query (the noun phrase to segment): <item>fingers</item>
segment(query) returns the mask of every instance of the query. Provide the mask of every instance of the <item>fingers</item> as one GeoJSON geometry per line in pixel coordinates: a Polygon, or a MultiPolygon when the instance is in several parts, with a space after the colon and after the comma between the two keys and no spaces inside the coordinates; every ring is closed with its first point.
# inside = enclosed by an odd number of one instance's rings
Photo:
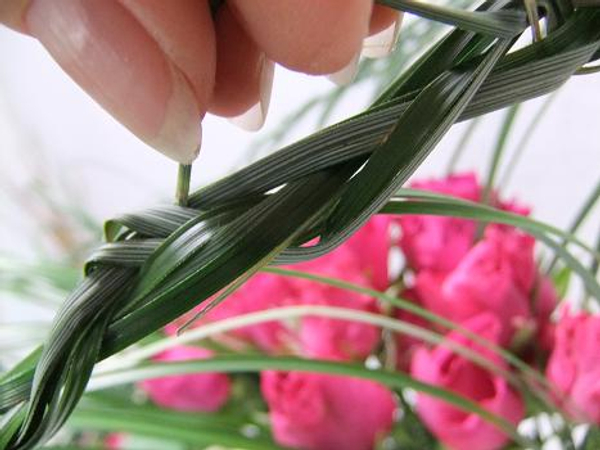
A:
{"type": "Polygon", "coordinates": [[[215,20],[215,27],[217,39],[217,65],[215,86],[209,108],[209,112],[227,117],[242,116],[235,119],[235,123],[246,130],[258,130],[264,122],[268,109],[273,79],[274,65],[258,47],[235,18],[227,4],[220,8],[215,20]]]}
{"type": "Polygon", "coordinates": [[[318,3],[300,2],[283,2],[279,0],[262,0],[249,2],[234,0],[222,6],[216,18],[217,52],[218,61],[215,90],[209,109],[212,113],[228,117],[241,114],[251,108],[241,119],[235,119],[235,123],[247,129],[258,129],[263,124],[268,107],[272,84],[273,66],[271,59],[288,67],[311,73],[326,73],[335,70],[328,78],[339,84],[346,84],[352,80],[356,71],[361,47],[363,55],[369,57],[383,57],[389,55],[394,49],[402,17],[401,13],[391,8],[375,5],[369,0],[358,0],[354,2],[331,0],[318,3]],[[331,24],[341,22],[340,26],[332,30],[331,24]],[[271,17],[277,20],[264,20],[271,17]]]}
{"type": "Polygon", "coordinates": [[[370,18],[369,31],[369,35],[373,35],[386,29],[397,22],[400,12],[396,10],[382,5],[374,4],[372,9],[372,13],[370,18]]]}
{"type": "Polygon", "coordinates": [[[67,73],[107,111],[144,141],[178,162],[189,163],[196,157],[201,139],[200,121],[207,110],[226,117],[236,117],[232,121],[247,129],[258,129],[264,121],[268,108],[273,78],[273,60],[292,69],[314,74],[333,73],[338,82],[349,82],[364,42],[363,56],[385,56],[393,50],[401,18],[400,14],[388,8],[373,4],[372,0],[285,1],[277,0],[229,0],[219,10],[214,28],[207,0],[8,0],[0,0],[0,22],[38,38],[67,73]]]}
{"type": "Polygon", "coordinates": [[[196,157],[201,139],[200,120],[204,113],[212,87],[215,55],[213,30],[211,26],[198,26],[211,22],[210,14],[206,3],[183,0],[169,3],[169,10],[162,10],[158,2],[143,2],[144,8],[132,1],[126,3],[127,7],[118,2],[101,0],[33,0],[26,16],[27,30],[42,43],[67,73],[88,93],[117,119],[147,143],[178,162],[189,163],[196,157]]]}
{"type": "Polygon", "coordinates": [[[363,38],[367,35],[373,1],[367,0],[288,1],[274,0],[228,0],[237,17],[260,48],[264,50],[267,57],[291,69],[313,74],[324,74],[336,72],[351,62],[361,48],[363,38]]]}
{"type": "Polygon", "coordinates": [[[182,73],[187,78],[193,89],[201,111],[206,111],[213,90],[216,64],[215,43],[212,18],[207,2],[195,0],[119,0],[130,11],[157,43],[166,56],[182,73]]]}
{"type": "Polygon", "coordinates": [[[379,58],[388,56],[394,51],[403,17],[403,13],[380,5],[374,5],[370,22],[369,36],[364,41],[362,55],[366,57],[375,58],[379,58]]]}

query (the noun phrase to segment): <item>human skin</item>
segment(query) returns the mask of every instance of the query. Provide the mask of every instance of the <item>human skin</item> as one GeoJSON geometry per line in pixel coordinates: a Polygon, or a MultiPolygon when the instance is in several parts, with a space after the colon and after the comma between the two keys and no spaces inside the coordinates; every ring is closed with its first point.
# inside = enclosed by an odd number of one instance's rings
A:
{"type": "MultiPolygon", "coordinates": [[[[212,17],[208,0],[35,0],[3,0],[0,4],[0,23],[38,39],[67,74],[107,111],[142,140],[177,162],[190,163],[197,156],[201,142],[201,120],[207,112],[230,118],[246,117],[233,121],[248,129],[260,129],[267,112],[273,78],[273,64],[278,63],[290,69],[315,75],[335,73],[354,62],[367,36],[400,26],[400,15],[396,11],[373,4],[373,0],[227,0],[212,17]]],[[[396,32],[390,34],[381,56],[391,51],[396,32]]]]}

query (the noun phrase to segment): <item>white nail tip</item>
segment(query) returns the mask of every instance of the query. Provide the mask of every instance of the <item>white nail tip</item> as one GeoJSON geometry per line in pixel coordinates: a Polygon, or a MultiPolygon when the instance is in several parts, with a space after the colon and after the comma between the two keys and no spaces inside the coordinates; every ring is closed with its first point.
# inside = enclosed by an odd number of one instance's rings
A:
{"type": "Polygon", "coordinates": [[[366,38],[363,43],[362,56],[369,58],[381,58],[389,56],[394,51],[400,30],[403,16],[400,12],[396,21],[387,28],[373,35],[366,38]]]}
{"type": "Polygon", "coordinates": [[[246,131],[258,131],[264,125],[269,108],[273,84],[275,66],[273,61],[265,60],[261,74],[260,87],[260,101],[244,113],[236,117],[230,118],[229,122],[246,131]]]}
{"type": "Polygon", "coordinates": [[[327,79],[340,86],[349,84],[353,81],[358,69],[360,57],[360,53],[356,53],[352,59],[345,67],[338,71],[331,74],[327,75],[327,79]]]}
{"type": "Polygon", "coordinates": [[[230,123],[246,131],[258,131],[263,125],[265,121],[265,117],[262,108],[260,101],[240,116],[234,117],[229,119],[230,123]]]}
{"type": "Polygon", "coordinates": [[[202,139],[202,131],[200,123],[200,114],[194,93],[187,79],[175,68],[171,67],[173,88],[171,97],[167,105],[165,116],[165,121],[159,133],[149,144],[168,157],[182,164],[190,164],[198,157],[202,139]]]}

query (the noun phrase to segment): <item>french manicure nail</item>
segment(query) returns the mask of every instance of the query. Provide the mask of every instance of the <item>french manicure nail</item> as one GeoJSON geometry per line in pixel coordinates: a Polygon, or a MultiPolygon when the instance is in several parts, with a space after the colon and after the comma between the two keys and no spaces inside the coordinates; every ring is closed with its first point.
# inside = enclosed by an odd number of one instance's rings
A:
{"type": "Polygon", "coordinates": [[[261,72],[260,83],[260,97],[258,102],[248,110],[239,116],[230,118],[229,122],[246,131],[258,131],[264,125],[269,108],[272,90],[274,75],[274,62],[265,58],[261,72]]]}
{"type": "Polygon", "coordinates": [[[369,58],[381,58],[389,56],[394,50],[396,45],[402,22],[403,16],[403,12],[398,12],[398,18],[389,27],[373,35],[366,38],[363,43],[362,56],[369,58]]]}
{"type": "Polygon", "coordinates": [[[327,75],[327,78],[335,84],[341,86],[346,85],[352,82],[359,68],[360,52],[357,52],[354,56],[350,62],[346,66],[340,70],[331,74],[327,75]]]}
{"type": "Polygon", "coordinates": [[[202,139],[202,129],[200,123],[201,116],[196,102],[194,93],[189,83],[182,73],[176,68],[171,65],[172,81],[173,85],[170,99],[167,103],[163,124],[155,138],[149,139],[148,143],[167,156],[182,164],[190,164],[198,157],[202,139]]]}
{"type": "Polygon", "coordinates": [[[89,95],[122,124],[142,140],[162,153],[180,163],[190,164],[197,155],[201,140],[200,122],[202,115],[194,93],[186,77],[163,53],[141,25],[123,8],[116,2],[34,0],[27,11],[26,24],[31,34],[41,42],[60,65],[89,95]]]}

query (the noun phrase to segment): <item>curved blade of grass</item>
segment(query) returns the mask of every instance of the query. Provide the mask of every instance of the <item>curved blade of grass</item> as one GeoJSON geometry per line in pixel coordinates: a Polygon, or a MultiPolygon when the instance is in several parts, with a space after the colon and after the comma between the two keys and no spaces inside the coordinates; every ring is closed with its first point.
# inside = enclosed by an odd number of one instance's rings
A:
{"type": "MultiPolygon", "coordinates": [[[[164,244],[164,239],[157,239],[139,239],[127,241],[109,242],[95,249],[88,259],[85,266],[84,271],[87,274],[100,264],[107,261],[112,265],[131,267],[141,267],[146,261],[156,250],[159,246],[164,244]]],[[[187,220],[178,225],[182,226],[187,220]]]]}
{"type": "MultiPolygon", "coordinates": [[[[535,382],[535,384],[550,389],[545,376],[532,368],[510,352],[482,338],[476,334],[445,318],[435,314],[411,302],[368,288],[343,281],[314,274],[276,267],[263,268],[263,272],[277,275],[304,279],[369,296],[390,304],[397,308],[411,313],[448,330],[457,331],[479,345],[499,355],[509,363],[535,382]]],[[[233,318],[203,325],[188,331],[178,337],[169,337],[147,345],[142,348],[129,351],[122,355],[118,355],[102,364],[104,368],[109,367],[122,363],[126,365],[139,362],[155,355],[174,345],[180,345],[190,342],[204,339],[210,336],[238,328],[251,321],[275,320],[270,318],[283,312],[270,312],[233,318]]],[[[304,309],[300,309],[296,314],[304,313],[304,309]]]]}
{"type": "MultiPolygon", "coordinates": [[[[396,122],[396,118],[404,111],[417,95],[413,92],[393,99],[388,99],[373,110],[338,124],[264,158],[229,176],[191,195],[190,204],[195,207],[213,205],[242,198],[250,193],[264,192],[310,173],[355,159],[363,160],[373,151],[373,147],[383,139],[396,122]]],[[[567,24],[540,42],[510,54],[496,67],[459,119],[466,120],[551,91],[562,85],[576,69],[591,58],[600,44],[600,15],[577,15],[567,24]]]]}
{"type": "Polygon", "coordinates": [[[430,19],[450,25],[458,27],[465,30],[486,34],[500,38],[511,38],[522,32],[527,25],[526,17],[522,10],[486,11],[467,11],[446,6],[437,5],[421,1],[407,0],[378,0],[378,3],[389,7],[408,12],[430,19]]]}
{"type": "MultiPolygon", "coordinates": [[[[324,190],[315,180],[324,167],[331,168],[330,176],[341,176],[332,192],[322,193],[330,202],[336,199],[351,173],[364,163],[396,126],[399,114],[405,125],[418,123],[414,111],[425,110],[424,99],[432,107],[439,106],[451,113],[429,129],[424,145],[418,140],[426,128],[420,128],[415,137],[416,147],[407,149],[413,155],[386,182],[394,183],[413,170],[450,123],[461,118],[484,113],[519,99],[542,94],[559,86],[582,65],[599,58],[600,12],[597,8],[573,12],[569,8],[556,12],[566,21],[544,40],[492,62],[502,43],[486,47],[487,42],[475,36],[462,47],[459,64],[444,73],[433,72],[434,82],[428,83],[414,79],[419,89],[388,101],[356,117],[349,130],[333,127],[287,154],[299,158],[299,164],[288,158],[278,170],[263,178],[269,165],[261,161],[246,185],[233,177],[213,188],[213,197],[199,191],[190,198],[190,205],[196,208],[223,207],[236,202],[244,204],[238,217],[248,218],[264,202],[272,203],[273,209],[261,223],[262,229],[241,229],[242,237],[233,234],[237,218],[217,229],[219,240],[207,242],[204,249],[188,249],[186,267],[177,267],[174,259],[164,268],[172,274],[166,279],[142,279],[143,286],[135,297],[125,296],[105,335],[100,333],[105,315],[116,299],[106,298],[106,304],[98,301],[108,294],[99,286],[89,284],[66,304],[57,321],[63,327],[53,332],[38,367],[25,427],[19,429],[18,440],[29,443],[23,449],[32,447],[36,427],[50,429],[60,421],[61,413],[53,409],[68,409],[71,395],[89,374],[83,372],[80,378],[72,379],[68,372],[76,368],[80,357],[88,361],[87,349],[77,345],[82,332],[105,336],[99,358],[103,358],[156,329],[172,319],[172,315],[189,309],[252,267],[281,242],[301,229],[310,234],[307,227],[315,228],[327,224],[328,244],[306,253],[300,248],[288,249],[288,256],[302,260],[332,249],[358,224],[376,211],[377,203],[385,201],[375,195],[364,205],[366,211],[340,211],[348,219],[347,223],[332,223],[325,200],[311,197],[310,188],[324,190]],[[296,194],[283,198],[297,187],[312,200],[291,205],[296,194]],[[315,164],[306,165],[298,149],[311,152],[317,157],[315,164]],[[268,191],[286,184],[284,188],[271,197],[261,199],[268,191]],[[146,295],[139,294],[156,282],[156,289],[146,295]],[[256,189],[256,183],[271,187],[267,189],[256,189]],[[486,73],[493,65],[495,70],[489,78],[486,73]],[[235,247],[230,245],[229,239],[237,239],[235,247]],[[130,304],[136,305],[135,311],[127,310],[130,304]],[[92,315],[88,307],[94,309],[98,315],[92,315]],[[415,107],[415,98],[423,104],[415,107]],[[90,330],[90,321],[98,329],[90,330]],[[282,228],[273,229],[273,222],[282,228]],[[234,196],[235,187],[240,189],[234,196]],[[319,205],[308,205],[313,201],[319,205]]],[[[124,286],[135,286],[136,271],[132,272],[124,286]]],[[[118,233],[117,239],[136,238],[132,232],[118,233]]],[[[346,196],[344,202],[349,210],[358,206],[346,196]]],[[[568,264],[577,264],[567,251],[563,256],[568,264]]],[[[128,269],[116,268],[117,273],[124,274],[128,269]]]]}
{"type": "Polygon", "coordinates": [[[445,72],[425,89],[401,116],[394,129],[372,155],[359,173],[350,180],[334,210],[330,213],[326,226],[326,230],[318,244],[312,247],[299,247],[286,251],[302,258],[311,258],[323,252],[328,252],[339,246],[348,237],[368,220],[406,180],[430,152],[465,107],[490,72],[493,66],[509,47],[509,42],[498,42],[489,53],[470,67],[445,72]]]}
{"type": "MultiPolygon", "coordinates": [[[[207,331],[201,326],[194,330],[197,332],[182,340],[182,334],[176,338],[169,338],[150,344],[150,348],[146,347],[115,361],[122,363],[129,363],[134,360],[139,360],[142,355],[152,356],[167,348],[188,342],[194,337],[202,336],[206,337],[260,323],[300,318],[310,316],[326,317],[340,320],[367,324],[397,332],[434,345],[441,345],[479,366],[506,379],[518,388],[522,388],[520,381],[509,372],[498,367],[475,351],[459,343],[444,341],[444,336],[417,325],[408,322],[374,313],[359,311],[348,308],[317,305],[297,305],[299,306],[280,307],[258,312],[245,314],[206,325],[207,331]]],[[[106,373],[105,366],[99,368],[96,374],[106,373]]]]}
{"type": "Polygon", "coordinates": [[[167,237],[179,227],[181,222],[185,222],[196,218],[199,214],[198,210],[174,205],[165,205],[158,208],[149,208],[137,213],[131,213],[120,216],[105,223],[104,230],[105,237],[107,242],[111,242],[116,239],[123,227],[143,235],[158,237],[167,237]]]}
{"type": "Polygon", "coordinates": [[[495,184],[500,161],[502,156],[504,153],[509,136],[520,108],[520,104],[516,104],[508,109],[501,126],[500,132],[497,139],[488,171],[485,185],[483,193],[483,204],[490,204],[491,197],[495,184]]]}
{"type": "Polygon", "coordinates": [[[77,409],[69,421],[69,427],[85,431],[92,430],[110,432],[131,433],[168,441],[175,441],[190,446],[211,446],[216,445],[231,448],[253,450],[283,450],[267,438],[253,439],[243,435],[240,431],[232,427],[224,427],[213,424],[202,424],[202,417],[195,417],[191,415],[187,420],[179,414],[172,417],[165,410],[141,410],[134,408],[115,408],[83,406],[77,409]]]}
{"type": "Polygon", "coordinates": [[[522,156],[535,132],[547,112],[558,96],[558,90],[548,96],[531,121],[525,128],[526,131],[516,146],[516,150],[509,160],[506,168],[499,181],[499,185],[505,187],[507,186],[514,171],[518,164],[517,164],[522,156]]]}
{"type": "Polygon", "coordinates": [[[41,354],[41,348],[37,348],[24,358],[14,367],[9,371],[0,375],[0,414],[4,414],[12,408],[27,399],[31,387],[33,370],[41,354]]]}
{"type": "Polygon", "coordinates": [[[232,222],[210,234],[210,240],[188,238],[197,234],[192,221],[154,253],[142,272],[143,279],[138,286],[135,295],[128,305],[135,305],[136,309],[125,314],[109,326],[103,349],[105,355],[111,354],[145,336],[150,325],[157,329],[176,318],[198,304],[198,298],[206,299],[263,260],[268,255],[314,219],[335,196],[349,174],[343,171],[334,173],[324,172],[289,185],[232,222]],[[277,222],[277,227],[266,226],[277,222]],[[167,279],[167,273],[172,275],[167,279]]]}
{"type": "MultiPolygon", "coordinates": [[[[444,335],[405,321],[376,314],[345,308],[314,305],[293,306],[273,308],[269,310],[246,314],[199,326],[192,330],[176,337],[168,337],[105,362],[99,366],[94,376],[98,376],[121,367],[128,367],[133,363],[137,363],[174,346],[183,345],[248,326],[274,321],[283,321],[310,316],[324,317],[352,322],[368,324],[408,336],[429,344],[445,347],[482,368],[504,379],[526,397],[530,392],[542,403],[544,410],[556,410],[548,395],[531,385],[527,386],[521,379],[505,369],[496,365],[491,361],[476,351],[463,344],[445,339],[444,335]]],[[[490,342],[485,342],[485,348],[500,348],[490,342]]],[[[510,359],[519,359],[515,357],[510,359]]]]}
{"type": "Polygon", "coordinates": [[[326,361],[311,360],[293,357],[269,357],[261,355],[236,355],[234,356],[222,356],[207,360],[179,363],[150,364],[132,369],[126,369],[103,374],[94,379],[91,389],[102,389],[143,380],[177,374],[212,372],[234,373],[245,372],[255,372],[267,370],[295,371],[333,374],[361,378],[381,383],[393,389],[411,388],[417,391],[440,399],[463,411],[474,414],[495,426],[525,447],[533,444],[519,435],[515,427],[504,419],[491,413],[475,403],[461,396],[435,386],[418,381],[403,373],[380,370],[370,370],[355,364],[326,361]]]}
{"type": "MultiPolygon", "coordinates": [[[[403,188],[398,191],[396,196],[400,199],[431,200],[445,203],[449,205],[457,205],[462,210],[461,214],[467,214],[464,209],[475,208],[469,217],[478,218],[477,214],[483,214],[487,217],[493,216],[493,219],[485,219],[485,221],[515,226],[524,230],[538,229],[540,233],[544,233],[558,237],[567,242],[576,245],[590,254],[596,259],[600,258],[600,253],[594,250],[587,244],[578,239],[575,235],[543,222],[535,220],[529,217],[519,215],[489,207],[480,204],[449,196],[416,189],[403,188]]],[[[148,239],[143,241],[128,241],[111,243],[101,246],[92,256],[90,260],[92,264],[122,265],[126,267],[140,267],[150,257],[157,245],[164,241],[148,239]],[[135,242],[140,242],[139,246],[135,246],[135,242]]],[[[286,264],[290,262],[284,257],[275,258],[275,264],[286,264]]]]}
{"type": "MultiPolygon", "coordinates": [[[[600,179],[596,185],[580,208],[568,229],[569,233],[574,235],[579,229],[596,205],[600,197],[600,179]]],[[[558,261],[558,255],[556,254],[549,264],[546,270],[546,274],[551,273],[558,261]]],[[[563,238],[562,245],[565,246],[569,243],[567,240],[563,238]]],[[[596,262],[600,260],[600,258],[595,258],[596,262]]]]}
{"type": "Polygon", "coordinates": [[[478,125],[479,125],[481,121],[480,117],[470,120],[458,143],[454,149],[449,160],[446,170],[446,172],[448,175],[453,173],[456,169],[457,164],[467,147],[478,125]]]}
{"type": "MultiPolygon", "coordinates": [[[[473,214],[474,210],[468,207],[464,209],[458,205],[449,205],[445,203],[441,203],[437,204],[431,201],[423,202],[415,202],[397,201],[393,200],[383,208],[382,212],[393,214],[422,214],[445,215],[458,217],[469,218],[476,220],[488,220],[484,217],[490,217],[491,221],[504,222],[502,219],[497,220],[492,218],[496,214],[486,211],[481,210],[481,215],[477,214],[473,214]]],[[[549,237],[544,233],[539,233],[539,228],[524,224],[521,228],[534,236],[539,240],[554,250],[571,269],[580,276],[586,287],[589,291],[596,299],[600,299],[600,286],[598,282],[578,260],[559,243],[549,237]]]]}
{"type": "MultiPolygon", "coordinates": [[[[409,188],[401,188],[391,200],[393,202],[402,202],[406,200],[423,200],[422,204],[428,201],[430,206],[439,203],[443,203],[449,206],[455,206],[460,217],[477,219],[476,214],[482,214],[482,220],[501,224],[510,225],[521,229],[525,231],[535,230],[539,233],[543,233],[561,238],[570,243],[576,245],[588,253],[594,258],[600,258],[600,254],[593,249],[586,243],[582,241],[575,235],[549,224],[533,219],[529,217],[497,209],[489,206],[442,194],[421,190],[409,188]]],[[[449,215],[448,212],[440,212],[440,215],[449,215]]]]}

